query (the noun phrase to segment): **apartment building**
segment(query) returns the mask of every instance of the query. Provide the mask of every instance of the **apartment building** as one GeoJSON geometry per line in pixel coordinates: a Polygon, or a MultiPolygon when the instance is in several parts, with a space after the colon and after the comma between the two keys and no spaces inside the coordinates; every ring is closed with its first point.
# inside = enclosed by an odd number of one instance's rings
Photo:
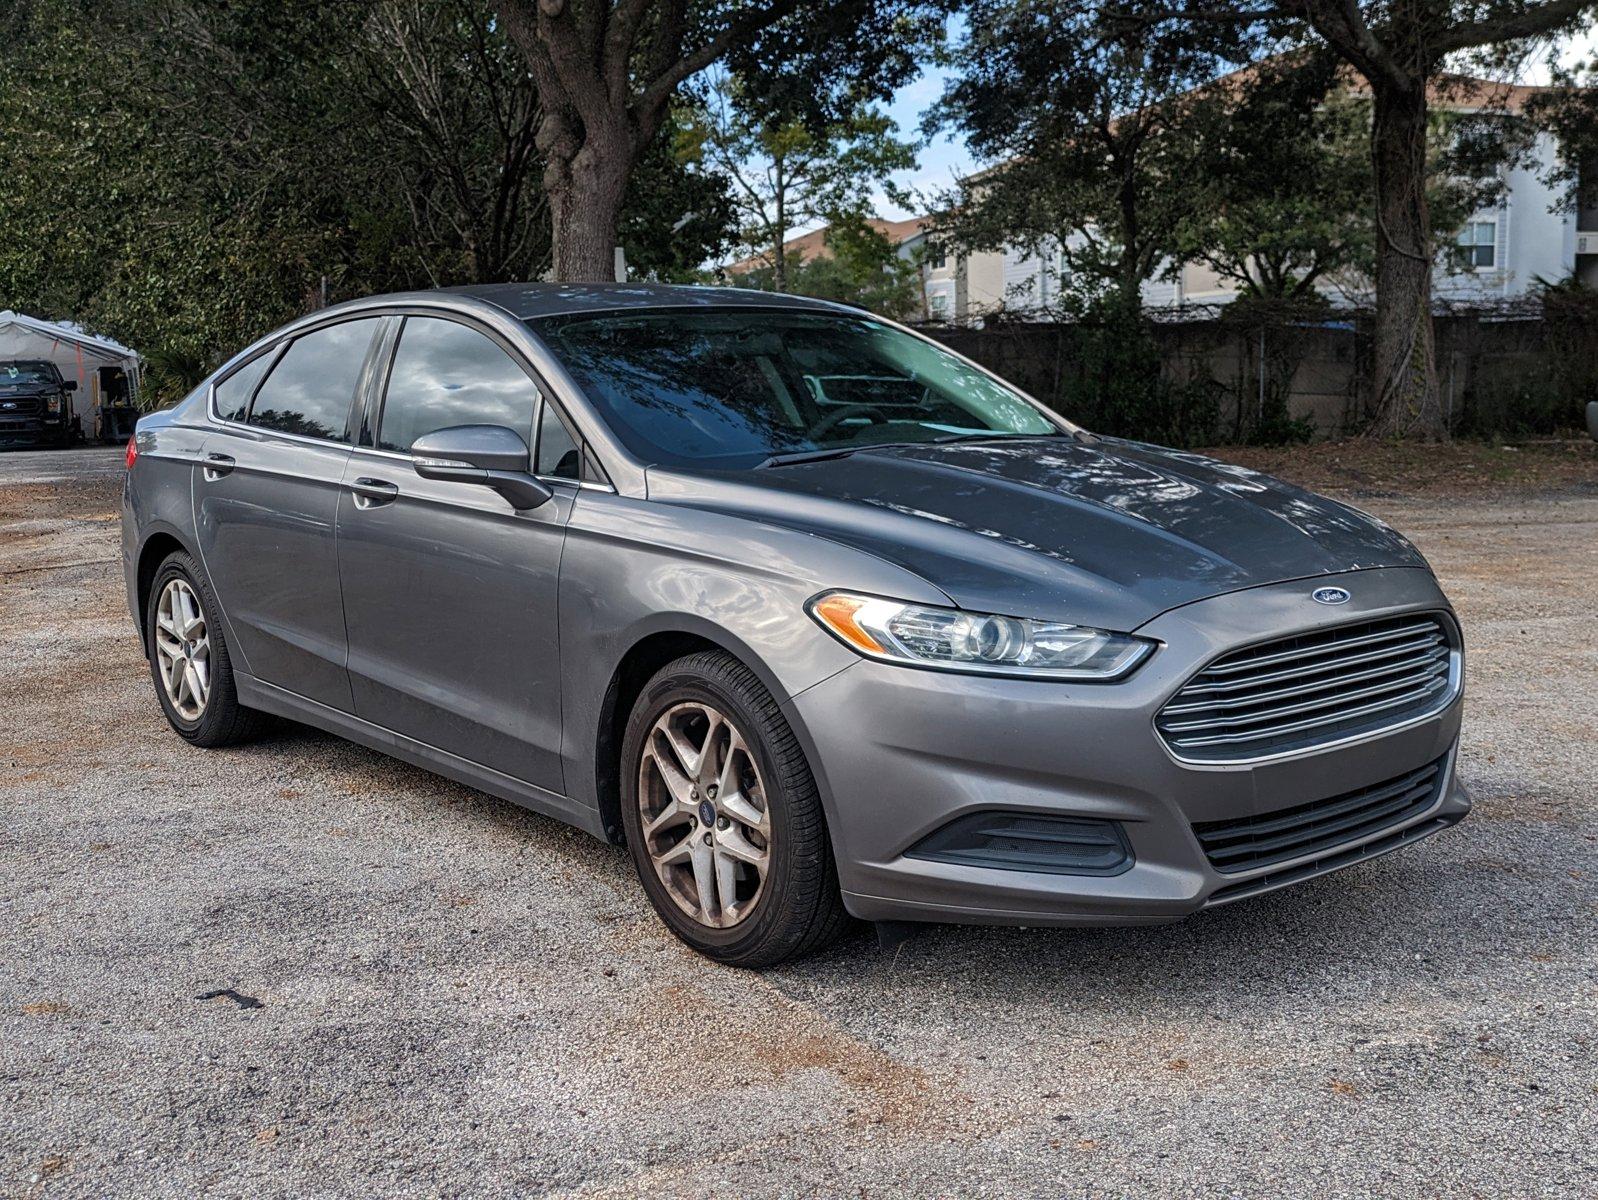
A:
{"type": "MultiPolygon", "coordinates": [[[[1551,135],[1539,135],[1527,162],[1508,169],[1501,201],[1472,215],[1460,230],[1451,232],[1458,250],[1439,256],[1433,291],[1442,300],[1468,303],[1512,299],[1534,290],[1539,280],[1556,281],[1574,274],[1590,286],[1598,286],[1598,206],[1570,208],[1562,192],[1548,182],[1559,162],[1560,147],[1551,135]]],[[[1016,247],[960,257],[925,255],[924,273],[928,314],[935,320],[967,322],[1002,312],[1015,319],[1046,315],[1061,291],[1066,268],[1056,245],[1034,250],[1016,247]]],[[[1190,264],[1143,286],[1144,303],[1152,307],[1224,303],[1236,296],[1236,286],[1201,264],[1190,264]]],[[[1517,111],[1536,90],[1470,79],[1437,101],[1461,112],[1502,105],[1517,111]]],[[[1369,291],[1368,281],[1328,281],[1322,287],[1335,301],[1353,301],[1369,291]]],[[[910,253],[926,236],[920,232],[906,248],[910,253]]]]}

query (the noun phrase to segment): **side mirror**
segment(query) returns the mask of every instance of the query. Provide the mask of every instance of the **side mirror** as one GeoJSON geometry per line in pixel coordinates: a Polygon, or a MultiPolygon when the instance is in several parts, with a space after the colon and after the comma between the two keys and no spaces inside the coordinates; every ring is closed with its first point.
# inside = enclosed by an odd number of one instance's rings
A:
{"type": "Polygon", "coordinates": [[[67,380],[62,382],[62,390],[66,392],[76,392],[78,389],[78,382],[74,380],[67,380]]]}
{"type": "Polygon", "coordinates": [[[549,501],[553,491],[530,474],[530,451],[522,437],[512,429],[502,426],[479,424],[456,426],[438,430],[418,438],[411,447],[416,473],[423,478],[477,484],[493,488],[518,511],[533,509],[549,501]]]}

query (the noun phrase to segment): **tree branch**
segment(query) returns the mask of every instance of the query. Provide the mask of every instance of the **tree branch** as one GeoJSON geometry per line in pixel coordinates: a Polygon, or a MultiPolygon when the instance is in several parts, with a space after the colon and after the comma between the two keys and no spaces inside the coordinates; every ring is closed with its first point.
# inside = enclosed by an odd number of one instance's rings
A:
{"type": "Polygon", "coordinates": [[[1399,88],[1414,87],[1414,81],[1409,73],[1402,69],[1388,48],[1381,43],[1365,21],[1356,0],[1287,0],[1283,10],[1305,21],[1373,84],[1399,88]]]}
{"type": "Polygon", "coordinates": [[[1521,12],[1450,27],[1432,43],[1438,56],[1481,45],[1521,39],[1548,32],[1582,15],[1583,11],[1598,9],[1593,0],[1552,0],[1521,12]]]}
{"type": "Polygon", "coordinates": [[[801,6],[802,0],[772,0],[767,5],[733,22],[697,50],[682,56],[659,72],[640,94],[633,106],[642,119],[663,106],[680,83],[694,74],[711,66],[736,43],[778,22],[801,6]]]}

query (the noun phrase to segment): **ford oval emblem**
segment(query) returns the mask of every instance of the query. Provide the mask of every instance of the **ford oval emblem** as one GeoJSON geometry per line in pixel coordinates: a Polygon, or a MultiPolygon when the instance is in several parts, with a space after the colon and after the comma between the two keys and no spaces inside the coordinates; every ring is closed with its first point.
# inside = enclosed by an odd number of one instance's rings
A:
{"type": "Polygon", "coordinates": [[[1325,587],[1314,590],[1311,595],[1314,601],[1321,604],[1330,605],[1338,605],[1348,602],[1351,598],[1351,593],[1339,587],[1325,587]]]}

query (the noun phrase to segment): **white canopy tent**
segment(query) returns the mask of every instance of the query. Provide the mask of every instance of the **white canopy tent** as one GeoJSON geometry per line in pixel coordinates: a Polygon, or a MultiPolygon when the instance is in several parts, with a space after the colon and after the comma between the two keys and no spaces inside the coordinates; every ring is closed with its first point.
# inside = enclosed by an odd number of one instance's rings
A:
{"type": "Polygon", "coordinates": [[[103,385],[102,367],[120,368],[126,376],[128,400],[135,399],[139,386],[140,361],[136,352],[114,341],[90,335],[71,325],[49,322],[7,310],[0,312],[0,362],[19,359],[46,360],[54,363],[64,379],[76,380],[78,385],[74,407],[86,435],[92,437],[98,434],[103,385]]]}

